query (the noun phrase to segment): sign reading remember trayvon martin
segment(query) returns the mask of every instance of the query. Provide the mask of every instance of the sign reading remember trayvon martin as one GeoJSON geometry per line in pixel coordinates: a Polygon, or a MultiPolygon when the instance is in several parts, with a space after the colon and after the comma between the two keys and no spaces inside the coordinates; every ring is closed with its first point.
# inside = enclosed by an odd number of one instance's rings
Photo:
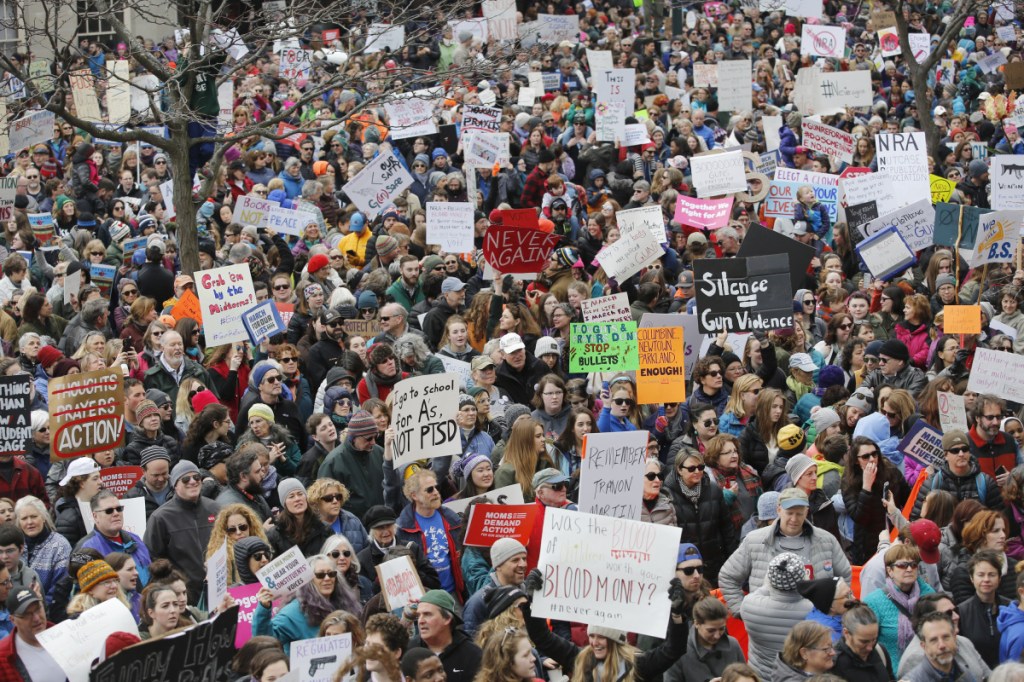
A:
{"type": "Polygon", "coordinates": [[[745,258],[719,259],[698,259],[694,264],[699,330],[706,335],[723,331],[736,332],[778,329],[791,326],[793,322],[792,296],[788,254],[774,254],[745,258]]]}

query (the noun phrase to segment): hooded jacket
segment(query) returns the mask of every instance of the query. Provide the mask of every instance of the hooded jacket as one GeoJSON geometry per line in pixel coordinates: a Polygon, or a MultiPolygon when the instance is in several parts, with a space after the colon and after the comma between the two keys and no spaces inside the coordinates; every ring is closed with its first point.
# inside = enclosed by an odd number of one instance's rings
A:
{"type": "Polygon", "coordinates": [[[681,481],[674,466],[666,478],[663,490],[667,488],[675,510],[676,525],[682,529],[682,537],[696,545],[701,551],[705,568],[705,577],[713,583],[717,581],[719,571],[726,558],[733,552],[737,545],[737,531],[732,522],[729,506],[725,502],[722,490],[710,480],[709,475],[705,472],[700,483],[700,492],[696,505],[681,492],[681,481]]]}
{"type": "Polygon", "coordinates": [[[744,663],[746,659],[738,641],[726,633],[710,650],[696,643],[696,628],[691,628],[688,635],[686,652],[663,676],[663,682],[704,682],[720,677],[725,668],[734,663],[744,663]]]}
{"type": "Polygon", "coordinates": [[[748,652],[749,664],[762,675],[762,679],[771,679],[776,660],[790,631],[795,626],[806,618],[813,608],[812,603],[803,597],[796,591],[782,591],[765,584],[750,593],[743,602],[743,619],[749,639],[748,652]]]}
{"type": "Polygon", "coordinates": [[[385,504],[384,491],[383,449],[376,444],[367,452],[357,451],[352,447],[351,440],[347,439],[329,454],[319,469],[317,478],[332,478],[344,484],[351,494],[344,508],[361,519],[371,506],[385,504]]]}

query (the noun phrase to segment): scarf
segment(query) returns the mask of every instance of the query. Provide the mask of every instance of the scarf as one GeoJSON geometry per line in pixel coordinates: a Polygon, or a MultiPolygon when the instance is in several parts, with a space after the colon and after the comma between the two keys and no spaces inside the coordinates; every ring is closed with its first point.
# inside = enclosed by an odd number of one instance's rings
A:
{"type": "Polygon", "coordinates": [[[696,507],[698,506],[698,502],[701,492],[702,483],[698,483],[694,488],[689,488],[680,478],[679,482],[681,491],[688,501],[696,507]]]}
{"type": "Polygon", "coordinates": [[[786,379],[786,384],[793,392],[797,400],[798,400],[806,394],[811,392],[812,388],[796,380],[794,377],[791,376],[786,379]]]}
{"type": "Polygon", "coordinates": [[[909,595],[897,587],[891,578],[886,578],[885,591],[890,600],[896,605],[899,611],[898,618],[898,644],[900,651],[905,650],[915,635],[909,615],[913,610],[920,596],[920,585],[919,581],[915,583],[909,595]]]}

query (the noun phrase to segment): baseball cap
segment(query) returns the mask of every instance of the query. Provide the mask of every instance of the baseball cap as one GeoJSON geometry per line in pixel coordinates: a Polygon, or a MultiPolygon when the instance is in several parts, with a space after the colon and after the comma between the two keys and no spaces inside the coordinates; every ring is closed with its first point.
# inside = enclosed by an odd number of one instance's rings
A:
{"type": "Polygon", "coordinates": [[[31,590],[25,588],[20,590],[12,591],[9,595],[6,601],[6,607],[11,616],[23,616],[28,607],[35,603],[42,603],[38,596],[31,590]]]}
{"type": "Polygon", "coordinates": [[[809,372],[813,372],[817,370],[817,367],[814,363],[809,354],[803,353],[794,353],[789,360],[789,369],[797,368],[809,372]]]}
{"type": "Polygon", "coordinates": [[[509,333],[501,337],[500,342],[500,348],[503,353],[510,354],[519,350],[526,348],[520,335],[513,333],[509,333]]]}
{"type": "Polygon", "coordinates": [[[94,460],[88,457],[79,457],[71,462],[64,477],[60,482],[60,486],[66,486],[73,477],[89,475],[100,470],[99,464],[94,460]]]}
{"type": "Polygon", "coordinates": [[[803,490],[796,488],[787,488],[779,494],[779,506],[783,509],[791,509],[797,507],[809,507],[809,503],[807,495],[803,490]]]}
{"type": "Polygon", "coordinates": [[[495,367],[495,364],[489,355],[480,355],[473,358],[471,362],[471,370],[474,371],[484,369],[488,367],[495,367]]]}
{"type": "Polygon", "coordinates": [[[551,485],[559,483],[565,483],[571,480],[559,470],[554,468],[546,468],[536,473],[532,479],[532,486],[534,490],[543,485],[551,485]]]}
{"type": "Polygon", "coordinates": [[[446,277],[442,284],[442,294],[462,291],[466,286],[464,282],[454,277],[446,277]]]}
{"type": "Polygon", "coordinates": [[[944,451],[949,451],[952,447],[961,446],[970,447],[970,443],[966,433],[960,430],[952,430],[945,433],[942,438],[942,447],[944,451]]]}
{"type": "Polygon", "coordinates": [[[793,233],[797,235],[801,235],[808,234],[808,223],[805,221],[796,221],[793,225],[793,233]]]}
{"type": "Polygon", "coordinates": [[[679,275],[679,286],[683,288],[693,288],[694,284],[694,279],[692,271],[685,271],[679,275]]]}
{"type": "Polygon", "coordinates": [[[919,550],[922,561],[928,564],[938,564],[940,558],[939,547],[942,537],[940,529],[933,521],[926,519],[921,519],[910,524],[911,538],[919,550]]]}
{"type": "Polygon", "coordinates": [[[687,239],[687,246],[691,246],[697,244],[706,245],[708,242],[707,238],[700,232],[694,232],[689,235],[687,239]]]}

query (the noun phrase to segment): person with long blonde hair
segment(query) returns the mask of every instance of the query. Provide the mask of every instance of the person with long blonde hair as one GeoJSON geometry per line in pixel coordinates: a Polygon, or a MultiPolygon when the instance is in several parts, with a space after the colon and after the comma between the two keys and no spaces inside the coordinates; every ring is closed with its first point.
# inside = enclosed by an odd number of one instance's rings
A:
{"type": "Polygon", "coordinates": [[[525,501],[531,501],[535,498],[532,483],[534,474],[543,469],[554,465],[547,453],[543,427],[535,418],[519,419],[512,427],[502,462],[495,474],[494,487],[499,488],[517,483],[522,487],[525,501]]]}
{"type": "Polygon", "coordinates": [[[536,658],[530,639],[525,630],[510,627],[492,633],[482,646],[483,653],[479,671],[474,678],[474,682],[532,682],[536,675],[536,658]]]}
{"type": "Polygon", "coordinates": [[[205,556],[208,561],[226,540],[227,544],[228,572],[228,584],[233,585],[241,583],[241,579],[236,568],[234,556],[234,545],[237,541],[247,537],[257,537],[269,546],[269,542],[260,519],[249,506],[239,503],[227,505],[221,509],[215,521],[207,547],[205,556]]]}
{"type": "Polygon", "coordinates": [[[720,432],[739,437],[742,433],[746,425],[753,416],[756,407],[757,399],[763,387],[763,380],[755,374],[744,374],[735,381],[725,409],[721,416],[719,428],[720,432]]]}

